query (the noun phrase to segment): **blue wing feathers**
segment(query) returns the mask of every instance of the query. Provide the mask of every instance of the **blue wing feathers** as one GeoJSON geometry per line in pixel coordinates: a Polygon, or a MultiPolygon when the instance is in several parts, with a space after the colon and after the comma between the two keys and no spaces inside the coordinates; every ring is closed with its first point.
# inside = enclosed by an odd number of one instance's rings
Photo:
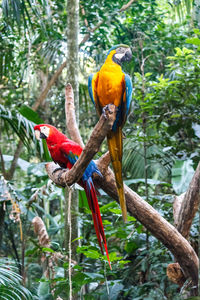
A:
{"type": "Polygon", "coordinates": [[[90,74],[88,78],[88,87],[89,95],[94,105],[95,105],[95,102],[93,94],[92,85],[93,74],[90,74]]]}
{"type": "Polygon", "coordinates": [[[93,173],[96,173],[100,175],[101,176],[102,176],[101,172],[99,170],[94,161],[91,161],[87,167],[82,177],[83,182],[84,181],[87,181],[91,176],[92,178],[93,173]]]}
{"type": "Polygon", "coordinates": [[[78,156],[72,153],[72,151],[70,151],[69,154],[65,153],[64,154],[64,155],[69,161],[73,166],[78,159],[78,156]]]}
{"type": "MultiPolygon", "coordinates": [[[[88,180],[91,176],[92,178],[93,173],[97,173],[98,175],[102,176],[101,172],[99,170],[94,161],[91,161],[85,170],[84,175],[83,173],[82,179],[84,182],[88,180]]],[[[79,157],[76,155],[71,151],[70,150],[69,154],[64,154],[71,164],[74,165],[78,159],[79,157]]]]}
{"type": "Polygon", "coordinates": [[[132,97],[132,82],[130,76],[127,74],[125,74],[125,78],[126,94],[126,115],[128,115],[129,110],[132,97]]]}

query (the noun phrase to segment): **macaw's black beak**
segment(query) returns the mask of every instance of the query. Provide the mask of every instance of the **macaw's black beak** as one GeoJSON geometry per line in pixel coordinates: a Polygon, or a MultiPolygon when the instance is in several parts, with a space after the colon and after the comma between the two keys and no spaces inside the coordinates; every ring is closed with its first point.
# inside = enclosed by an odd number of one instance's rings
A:
{"type": "Polygon", "coordinates": [[[46,139],[47,137],[44,133],[40,132],[40,138],[42,139],[46,139]]]}
{"type": "Polygon", "coordinates": [[[130,61],[132,58],[132,53],[130,48],[129,47],[126,51],[124,56],[123,56],[121,61],[123,62],[126,61],[130,61]]]}

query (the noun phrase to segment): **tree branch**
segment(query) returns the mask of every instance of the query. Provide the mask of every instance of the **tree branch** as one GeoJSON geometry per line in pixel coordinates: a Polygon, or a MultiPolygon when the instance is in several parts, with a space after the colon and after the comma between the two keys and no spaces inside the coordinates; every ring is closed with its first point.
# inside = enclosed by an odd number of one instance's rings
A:
{"type": "Polygon", "coordinates": [[[3,155],[1,151],[1,148],[0,151],[0,155],[1,163],[1,167],[2,173],[5,179],[6,174],[5,165],[5,163],[3,157],[3,155]]]}
{"type": "Polygon", "coordinates": [[[11,180],[13,178],[15,170],[16,170],[18,159],[21,153],[23,148],[23,144],[22,140],[20,140],[16,147],[13,159],[11,163],[11,165],[9,171],[7,173],[5,178],[8,180],[11,180]]]}
{"type": "Polygon", "coordinates": [[[186,238],[188,238],[190,230],[191,225],[194,217],[198,209],[200,201],[200,163],[199,163],[191,181],[188,189],[184,196],[180,209],[178,216],[177,225],[177,230],[186,238]]]}
{"type": "MultiPolygon", "coordinates": [[[[91,28],[88,26],[86,26],[89,32],[90,33],[85,34],[85,35],[80,43],[80,45],[84,44],[90,37],[90,34],[96,31],[104,22],[104,20],[101,20],[95,27],[91,28]]],[[[130,7],[133,2],[138,1],[136,0],[131,0],[126,4],[125,4],[116,12],[112,13],[108,19],[112,19],[113,15],[115,15],[120,12],[122,12],[126,10],[130,7]]],[[[85,24],[88,24],[87,20],[85,18],[85,24]]],[[[84,13],[83,14],[84,16],[84,13]]]]}
{"type": "Polygon", "coordinates": [[[41,93],[37,99],[36,100],[33,106],[32,105],[32,109],[36,111],[41,104],[42,104],[46,97],[49,91],[62,72],[65,67],[66,67],[67,63],[67,61],[64,61],[60,67],[59,67],[50,80],[47,84],[45,88],[41,93]]]}
{"type": "Polygon", "coordinates": [[[77,125],[76,120],[74,102],[74,95],[72,87],[70,83],[68,83],[65,89],[65,106],[66,122],[66,126],[70,135],[71,139],[76,142],[83,148],[84,148],[84,144],[77,125]]]}
{"type": "Polygon", "coordinates": [[[138,1],[136,0],[130,0],[128,3],[123,5],[119,11],[120,12],[122,12],[128,9],[132,4],[132,3],[138,1]]]}
{"type": "MultiPolygon", "coordinates": [[[[197,285],[198,279],[198,258],[194,250],[189,243],[176,229],[176,228],[169,223],[152,207],[137,194],[125,185],[124,185],[127,207],[130,214],[134,216],[156,237],[172,252],[182,269],[186,278],[192,277],[193,283],[197,285]]],[[[78,180],[82,175],[89,162],[98,150],[110,126],[112,127],[114,114],[110,114],[107,111],[107,120],[102,116],[95,127],[91,136],[82,154],[77,162],[70,171],[58,171],[53,174],[53,171],[58,167],[53,163],[48,163],[46,166],[47,172],[50,178],[57,184],[64,186],[69,185],[78,180]],[[105,129],[99,129],[103,128],[103,124],[107,124],[105,129]],[[101,139],[99,139],[99,134],[101,135],[101,139]]],[[[96,162],[96,163],[103,176],[95,175],[94,178],[95,183],[105,191],[110,196],[118,201],[118,197],[114,175],[110,168],[108,168],[109,160],[109,156],[107,153],[96,162]]],[[[75,118],[73,116],[73,124],[71,121],[68,130],[73,132],[76,142],[79,142],[78,132],[77,134],[78,129],[75,118]]],[[[74,111],[74,105],[72,105],[67,113],[71,113],[75,115],[74,111]]],[[[72,93],[70,97],[74,97],[72,93]]]]}

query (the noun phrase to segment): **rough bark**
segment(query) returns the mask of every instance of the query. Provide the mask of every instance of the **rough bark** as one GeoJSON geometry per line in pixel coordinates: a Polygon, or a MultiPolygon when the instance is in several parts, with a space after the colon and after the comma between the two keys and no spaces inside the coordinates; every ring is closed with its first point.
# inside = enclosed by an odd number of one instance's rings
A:
{"type": "Polygon", "coordinates": [[[5,212],[5,204],[4,202],[0,202],[0,249],[1,247],[3,234],[4,230],[4,226],[5,212]]]}
{"type": "MultiPolygon", "coordinates": [[[[199,163],[191,181],[188,190],[184,193],[178,196],[175,196],[174,201],[173,208],[174,222],[175,226],[180,233],[187,239],[189,238],[190,229],[192,224],[193,219],[199,207],[200,197],[200,163],[199,163]]],[[[187,278],[184,277],[184,274],[179,271],[180,266],[178,266],[178,263],[168,265],[167,270],[168,270],[167,274],[170,280],[174,282],[177,281],[180,286],[183,285],[187,278]]]]}
{"type": "Polygon", "coordinates": [[[174,226],[177,227],[178,225],[179,215],[181,207],[182,204],[184,199],[185,193],[182,194],[178,196],[177,195],[174,197],[173,208],[174,226]]]}
{"type": "Polygon", "coordinates": [[[177,225],[177,230],[186,238],[188,238],[193,219],[198,209],[200,201],[200,163],[199,163],[196,170],[194,175],[190,183],[189,187],[184,196],[180,209],[178,216],[177,225]]]}
{"type": "Polygon", "coordinates": [[[74,99],[74,95],[72,87],[70,83],[68,83],[65,89],[65,105],[66,121],[66,125],[70,136],[72,140],[77,142],[81,147],[84,147],[84,144],[77,125],[76,121],[75,110],[74,99]]]}
{"type": "Polygon", "coordinates": [[[79,82],[78,77],[79,71],[79,59],[78,55],[79,51],[78,46],[79,23],[79,0],[68,0],[67,3],[67,11],[68,15],[67,20],[67,62],[68,60],[67,67],[67,81],[71,83],[73,88],[76,110],[76,119],[78,125],[79,123],[79,82]]]}
{"type": "MultiPolygon", "coordinates": [[[[78,76],[79,72],[79,52],[78,45],[79,23],[79,0],[67,0],[67,33],[66,31],[67,39],[67,82],[71,82],[73,89],[73,91],[71,85],[67,85],[66,89],[65,100],[66,128],[68,128],[68,123],[74,121],[69,117],[70,105],[75,103],[76,109],[76,115],[77,125],[79,122],[79,80],[78,76]]],[[[79,205],[79,199],[77,190],[71,190],[71,201],[69,201],[69,191],[70,190],[66,189],[65,194],[65,247],[69,252],[69,264],[72,259],[77,261],[77,256],[76,249],[79,244],[79,240],[74,241],[76,242],[71,243],[71,241],[77,238],[79,233],[78,219],[79,205]],[[70,214],[70,220],[67,218],[70,214]],[[71,210],[69,215],[69,209],[71,210]],[[69,202],[71,203],[69,207],[69,202]],[[69,222],[71,223],[69,227],[69,222]]],[[[71,270],[70,268],[67,276],[69,280],[69,285],[70,289],[69,298],[72,299],[76,299],[76,295],[72,295],[71,270]]]]}

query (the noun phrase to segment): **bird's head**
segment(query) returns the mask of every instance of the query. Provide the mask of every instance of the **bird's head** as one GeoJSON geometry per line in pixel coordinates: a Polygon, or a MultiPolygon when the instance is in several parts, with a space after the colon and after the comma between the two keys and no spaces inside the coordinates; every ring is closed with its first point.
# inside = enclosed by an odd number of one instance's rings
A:
{"type": "Polygon", "coordinates": [[[130,61],[132,58],[132,54],[131,50],[129,46],[124,44],[119,44],[114,46],[108,51],[107,56],[112,55],[112,60],[116,63],[120,65],[124,62],[126,61],[130,61]]]}
{"type": "Polygon", "coordinates": [[[43,139],[47,139],[51,137],[49,136],[52,136],[56,129],[57,132],[57,130],[54,126],[47,124],[39,124],[34,127],[36,139],[38,140],[43,139]]]}

